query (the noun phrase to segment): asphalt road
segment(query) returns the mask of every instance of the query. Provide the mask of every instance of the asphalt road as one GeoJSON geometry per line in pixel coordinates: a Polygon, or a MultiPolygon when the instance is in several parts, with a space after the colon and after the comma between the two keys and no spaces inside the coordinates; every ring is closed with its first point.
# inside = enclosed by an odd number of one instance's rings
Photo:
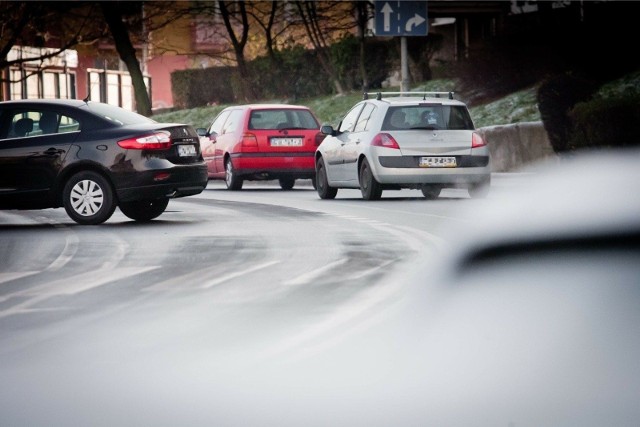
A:
{"type": "MultiPolygon", "coordinates": [[[[276,357],[294,357],[315,352],[349,336],[403,296],[403,275],[450,243],[445,229],[473,219],[473,206],[479,202],[468,198],[465,190],[445,190],[438,201],[426,201],[419,191],[384,192],[382,201],[363,202],[358,191],[340,191],[337,200],[320,200],[308,182],[301,182],[291,191],[282,191],[273,183],[246,183],[243,191],[229,193],[221,182],[211,182],[202,195],[171,201],[167,211],[157,220],[147,224],[134,223],[117,211],[107,223],[99,226],[78,226],[66,217],[64,209],[22,212],[0,210],[0,423],[4,426],[43,425],[130,425],[147,420],[125,390],[138,390],[138,398],[150,389],[166,394],[168,401],[175,382],[213,380],[228,367],[276,357]],[[71,414],[62,409],[71,402],[77,407],[71,414]],[[123,411],[133,416],[121,422],[123,411]]],[[[512,184],[512,180],[499,177],[494,182],[495,192],[512,184]]]]}

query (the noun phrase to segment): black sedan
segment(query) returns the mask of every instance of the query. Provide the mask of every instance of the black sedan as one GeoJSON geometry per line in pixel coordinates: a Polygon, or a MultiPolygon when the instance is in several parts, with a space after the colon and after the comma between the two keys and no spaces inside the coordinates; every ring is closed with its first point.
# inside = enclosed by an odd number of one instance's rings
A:
{"type": "Polygon", "coordinates": [[[202,193],[207,184],[207,170],[201,154],[197,134],[191,126],[182,124],[164,124],[112,105],[82,100],[21,100],[0,102],[0,209],[39,209],[64,207],[68,215],[79,224],[99,224],[109,219],[117,206],[129,218],[139,221],[153,220],[164,212],[170,199],[202,193]]]}

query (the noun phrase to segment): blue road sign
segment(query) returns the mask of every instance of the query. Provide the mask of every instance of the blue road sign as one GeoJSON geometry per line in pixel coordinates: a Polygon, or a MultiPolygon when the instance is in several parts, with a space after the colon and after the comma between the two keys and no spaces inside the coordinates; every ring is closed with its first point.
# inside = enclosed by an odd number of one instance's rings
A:
{"type": "Polygon", "coordinates": [[[427,1],[381,1],[375,1],[375,33],[379,36],[426,36],[428,32],[427,7],[427,1]]]}

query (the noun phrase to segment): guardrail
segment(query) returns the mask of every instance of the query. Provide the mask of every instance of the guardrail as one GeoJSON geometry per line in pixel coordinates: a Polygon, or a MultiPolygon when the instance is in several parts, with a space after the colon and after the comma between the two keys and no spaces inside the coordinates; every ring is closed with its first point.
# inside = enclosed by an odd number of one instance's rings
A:
{"type": "Polygon", "coordinates": [[[492,172],[506,172],[515,171],[530,163],[545,159],[557,157],[550,143],[542,122],[523,122],[514,124],[490,126],[477,129],[486,141],[492,157],[492,172]]]}

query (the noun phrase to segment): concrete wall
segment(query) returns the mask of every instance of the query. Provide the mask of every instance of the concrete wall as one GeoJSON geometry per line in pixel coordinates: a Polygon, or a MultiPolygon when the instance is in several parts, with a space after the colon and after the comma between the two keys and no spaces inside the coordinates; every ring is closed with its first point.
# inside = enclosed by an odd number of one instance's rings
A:
{"type": "Polygon", "coordinates": [[[556,157],[542,122],[525,122],[507,125],[499,125],[479,128],[478,131],[486,141],[492,156],[492,172],[504,172],[515,171],[528,164],[541,160],[556,157]]]}

